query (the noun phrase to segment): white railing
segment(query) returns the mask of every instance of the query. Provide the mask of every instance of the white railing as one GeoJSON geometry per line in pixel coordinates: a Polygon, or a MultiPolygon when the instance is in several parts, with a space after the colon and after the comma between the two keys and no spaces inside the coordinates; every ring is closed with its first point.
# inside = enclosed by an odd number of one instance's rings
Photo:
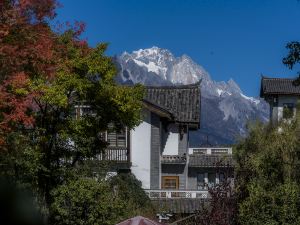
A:
{"type": "Polygon", "coordinates": [[[145,190],[146,193],[150,199],[178,199],[182,198],[195,199],[202,199],[209,198],[209,194],[207,190],[145,190]]]}
{"type": "Polygon", "coordinates": [[[230,147],[198,147],[200,148],[195,147],[193,148],[189,148],[189,154],[191,155],[196,154],[194,155],[203,154],[209,154],[207,155],[215,154],[220,155],[218,154],[225,155],[231,155],[232,153],[232,148],[230,147]]]}
{"type": "Polygon", "coordinates": [[[108,148],[104,150],[105,151],[97,155],[97,159],[100,160],[112,161],[119,162],[127,162],[129,159],[129,150],[125,147],[113,147],[109,146],[108,148]]]}

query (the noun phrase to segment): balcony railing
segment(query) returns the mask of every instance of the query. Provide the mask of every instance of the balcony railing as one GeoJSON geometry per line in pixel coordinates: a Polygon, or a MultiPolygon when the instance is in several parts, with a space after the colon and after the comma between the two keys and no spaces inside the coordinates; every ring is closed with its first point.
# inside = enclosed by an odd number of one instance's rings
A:
{"type": "Polygon", "coordinates": [[[177,155],[165,155],[161,156],[161,163],[166,164],[185,164],[186,162],[186,156],[184,155],[181,156],[177,155]]]}
{"type": "Polygon", "coordinates": [[[100,160],[106,161],[121,162],[129,162],[130,159],[129,154],[129,150],[125,147],[113,147],[109,146],[104,152],[97,155],[97,159],[100,160]]]}
{"type": "Polygon", "coordinates": [[[189,154],[230,154],[231,156],[232,152],[232,148],[230,147],[198,147],[200,148],[194,147],[196,148],[189,148],[189,154]]]}
{"type": "Polygon", "coordinates": [[[150,199],[154,200],[157,199],[204,199],[209,198],[209,195],[208,190],[165,190],[161,189],[163,190],[145,190],[145,191],[150,199]]]}
{"type": "Polygon", "coordinates": [[[233,167],[233,160],[232,155],[214,155],[202,154],[204,155],[198,154],[191,154],[193,155],[189,155],[189,166],[192,167],[233,167]]]}

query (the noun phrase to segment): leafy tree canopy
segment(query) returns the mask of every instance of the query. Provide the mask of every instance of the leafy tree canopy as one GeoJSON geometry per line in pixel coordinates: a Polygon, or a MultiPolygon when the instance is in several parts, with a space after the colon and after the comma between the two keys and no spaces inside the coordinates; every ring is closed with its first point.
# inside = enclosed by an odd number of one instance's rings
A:
{"type": "Polygon", "coordinates": [[[51,206],[52,210],[56,216],[52,220],[52,224],[90,224],[113,225],[128,218],[149,213],[153,214],[153,210],[151,206],[150,200],[146,195],[141,186],[141,182],[136,179],[133,174],[121,174],[116,176],[115,176],[107,181],[103,180],[98,180],[87,178],[81,178],[77,180],[71,180],[65,184],[60,186],[52,191],[55,200],[51,206]]]}
{"type": "Polygon", "coordinates": [[[238,195],[239,213],[238,217],[240,224],[299,224],[300,220],[300,212],[299,214],[300,201],[299,197],[300,191],[299,161],[300,155],[298,130],[298,126],[296,122],[292,122],[291,124],[283,123],[278,126],[274,127],[270,125],[256,124],[252,126],[248,137],[239,143],[235,149],[236,169],[236,192],[238,195]]]}
{"type": "Polygon", "coordinates": [[[7,175],[19,185],[33,190],[47,215],[52,203],[59,201],[51,194],[53,190],[60,190],[67,185],[70,189],[75,184],[80,185],[84,191],[90,183],[92,192],[98,193],[102,190],[107,190],[105,186],[97,186],[94,182],[84,178],[88,174],[82,174],[79,165],[84,163],[85,159],[94,157],[106,147],[107,143],[101,139],[100,133],[107,130],[109,124],[114,124],[117,129],[126,126],[130,129],[137,125],[140,121],[141,102],[143,95],[143,88],[139,85],[130,87],[117,85],[114,80],[117,71],[110,57],[104,55],[108,44],[100,44],[93,48],[88,45],[86,41],[80,39],[80,35],[84,30],[84,26],[81,22],[73,25],[60,26],[57,30],[51,28],[50,23],[55,17],[55,11],[58,4],[55,0],[2,0],[0,4],[0,130],[0,157],[1,173],[7,175]],[[78,112],[77,107],[84,107],[88,112],[75,119],[78,112]]]}

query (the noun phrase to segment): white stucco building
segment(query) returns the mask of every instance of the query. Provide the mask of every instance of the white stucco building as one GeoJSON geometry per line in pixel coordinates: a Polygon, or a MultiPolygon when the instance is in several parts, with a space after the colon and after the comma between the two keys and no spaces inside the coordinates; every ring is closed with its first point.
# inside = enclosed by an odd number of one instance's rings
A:
{"type": "Polygon", "coordinates": [[[131,172],[142,182],[142,186],[146,191],[151,199],[156,200],[162,199],[169,200],[180,199],[180,204],[169,203],[170,206],[184,206],[178,208],[172,209],[173,212],[188,213],[196,210],[200,207],[201,203],[200,199],[206,199],[208,196],[208,188],[221,183],[228,179],[232,179],[233,171],[232,148],[226,148],[209,147],[195,148],[190,148],[189,143],[189,132],[200,128],[200,110],[201,104],[200,87],[200,83],[190,85],[172,86],[146,87],[146,91],[143,102],[142,121],[138,126],[131,130],[124,130],[118,133],[113,131],[106,132],[105,139],[110,145],[103,154],[99,155],[99,159],[111,162],[113,170],[119,172],[131,172]]]}
{"type": "Polygon", "coordinates": [[[261,85],[260,96],[264,98],[270,105],[270,120],[275,123],[276,123],[282,120],[290,120],[294,118],[296,114],[296,110],[300,94],[300,86],[295,79],[281,78],[272,78],[262,77],[261,81],[261,85]]]}

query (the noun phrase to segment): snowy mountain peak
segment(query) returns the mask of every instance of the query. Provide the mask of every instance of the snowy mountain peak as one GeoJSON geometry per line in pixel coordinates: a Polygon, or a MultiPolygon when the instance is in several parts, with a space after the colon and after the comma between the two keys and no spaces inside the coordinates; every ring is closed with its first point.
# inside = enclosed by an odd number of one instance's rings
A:
{"type": "Polygon", "coordinates": [[[167,85],[188,84],[195,83],[201,79],[201,103],[202,101],[201,114],[202,125],[201,131],[216,138],[216,143],[222,144],[227,143],[232,143],[235,137],[246,133],[245,125],[248,120],[254,120],[259,119],[266,121],[268,117],[269,110],[267,104],[262,100],[244,95],[237,83],[231,78],[227,82],[221,81],[219,82],[212,80],[208,72],[200,65],[195,62],[187,55],[176,57],[168,50],[154,46],[154,47],[146,49],[140,49],[131,53],[124,52],[121,56],[116,56],[116,62],[120,72],[117,78],[118,82],[127,84],[140,83],[147,85],[167,85]]]}
{"type": "Polygon", "coordinates": [[[157,63],[162,60],[170,60],[170,61],[174,60],[174,56],[173,55],[170,51],[166,49],[162,49],[155,46],[153,46],[153,47],[145,49],[140,49],[136,51],[133,51],[131,55],[136,59],[145,60],[157,61],[157,63]]]}
{"type": "Polygon", "coordinates": [[[219,97],[224,97],[234,95],[244,96],[250,101],[250,97],[245,96],[238,85],[232,78],[225,82],[224,81],[218,82],[212,80],[208,72],[200,65],[194,62],[188,55],[184,54],[179,57],[175,57],[169,50],[160,48],[154,45],[153,47],[145,49],[140,49],[131,53],[124,52],[118,59],[122,69],[120,75],[123,82],[132,81],[133,83],[140,82],[146,84],[153,85],[153,80],[159,84],[189,84],[198,82],[201,78],[202,82],[201,84],[204,96],[219,97]]]}
{"type": "MultiPolygon", "coordinates": [[[[181,57],[175,57],[169,50],[160,48],[155,46],[147,49],[140,49],[131,53],[132,54],[125,52],[120,56],[118,61],[121,62],[121,67],[124,68],[126,67],[126,74],[128,74],[131,80],[138,80],[135,78],[140,77],[144,82],[146,78],[143,77],[142,71],[150,72],[157,76],[155,80],[162,79],[164,83],[177,84],[189,84],[194,83],[200,80],[210,80],[209,74],[205,70],[204,68],[194,62],[190,57],[186,55],[182,55],[181,57]],[[135,64],[140,67],[138,73],[137,71],[132,74],[132,70],[136,70],[136,67],[131,64],[135,64]],[[124,64],[129,64],[133,66],[128,67],[124,64]]],[[[127,77],[125,80],[129,78],[127,77]]]]}

